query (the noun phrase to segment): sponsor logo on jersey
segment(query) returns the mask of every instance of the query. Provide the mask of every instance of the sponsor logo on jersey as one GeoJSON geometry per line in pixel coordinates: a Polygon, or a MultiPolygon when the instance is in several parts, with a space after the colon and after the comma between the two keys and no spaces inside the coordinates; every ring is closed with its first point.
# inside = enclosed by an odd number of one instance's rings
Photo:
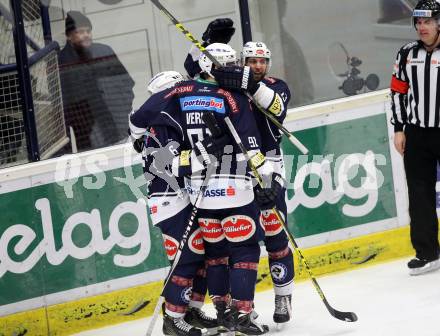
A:
{"type": "Polygon", "coordinates": [[[260,221],[265,231],[265,235],[268,236],[273,236],[281,232],[283,229],[281,222],[278,219],[275,213],[271,210],[266,210],[261,212],[260,221]]]}
{"type": "Polygon", "coordinates": [[[225,97],[228,103],[228,104],[232,111],[232,113],[238,113],[239,111],[239,109],[236,101],[230,92],[222,89],[219,89],[217,92],[225,97]]]}
{"type": "Polygon", "coordinates": [[[275,282],[280,282],[284,281],[287,276],[288,272],[287,271],[287,267],[283,264],[276,262],[274,263],[272,263],[270,267],[270,272],[275,282]]]}
{"type": "Polygon", "coordinates": [[[203,237],[206,242],[213,243],[218,242],[225,238],[222,226],[220,220],[207,218],[199,218],[199,221],[198,221],[201,232],[203,237]]]}
{"type": "MultiPolygon", "coordinates": [[[[231,186],[227,187],[229,188],[209,189],[205,190],[203,196],[204,197],[230,197],[235,196],[236,192],[235,188],[231,186]]],[[[188,186],[186,189],[188,193],[188,194],[192,195],[198,193],[199,191],[192,188],[188,186]]]]}
{"type": "Polygon", "coordinates": [[[165,234],[162,234],[163,238],[165,251],[169,260],[173,260],[175,258],[179,244],[177,240],[170,236],[165,234]]]}
{"type": "Polygon", "coordinates": [[[234,196],[235,194],[235,189],[231,186],[229,186],[226,190],[226,195],[229,196],[234,196]]]}
{"type": "Polygon", "coordinates": [[[423,64],[426,62],[423,60],[418,60],[412,59],[408,59],[407,62],[409,64],[423,64]]]}
{"type": "Polygon", "coordinates": [[[256,229],[255,222],[250,217],[243,215],[239,215],[235,216],[231,216],[226,218],[221,222],[223,229],[225,235],[228,240],[232,242],[240,242],[244,241],[248,239],[255,233],[256,229]]]}
{"type": "Polygon", "coordinates": [[[281,97],[277,94],[275,94],[275,96],[273,100],[271,105],[268,107],[269,111],[276,115],[278,115],[282,112],[282,108],[281,97]]]}
{"type": "Polygon", "coordinates": [[[227,197],[234,196],[235,194],[235,189],[232,187],[230,186],[226,189],[207,189],[204,194],[204,197],[227,197]]]}
{"type": "Polygon", "coordinates": [[[186,85],[188,86],[183,86],[177,87],[175,88],[166,95],[163,97],[166,99],[172,96],[177,94],[181,94],[185,93],[192,92],[194,88],[194,85],[186,85]]]}
{"type": "Polygon", "coordinates": [[[200,229],[198,229],[192,233],[188,241],[189,242],[188,246],[191,251],[197,254],[204,254],[205,252],[204,246],[203,237],[202,233],[200,229]]]}
{"type": "Polygon", "coordinates": [[[224,100],[220,98],[209,96],[189,96],[187,97],[180,98],[180,103],[182,111],[206,110],[213,111],[217,113],[225,113],[224,100]]]}
{"type": "Polygon", "coordinates": [[[197,92],[202,92],[207,93],[212,92],[212,89],[211,89],[207,87],[204,87],[199,89],[198,88],[197,92]]]}

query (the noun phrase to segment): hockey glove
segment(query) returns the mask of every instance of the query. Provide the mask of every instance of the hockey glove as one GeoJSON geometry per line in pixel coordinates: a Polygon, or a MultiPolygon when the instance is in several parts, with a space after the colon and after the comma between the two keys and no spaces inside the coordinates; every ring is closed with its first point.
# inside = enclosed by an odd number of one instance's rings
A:
{"type": "Polygon", "coordinates": [[[218,137],[209,136],[205,137],[202,141],[195,142],[194,148],[195,154],[199,157],[201,157],[203,162],[206,166],[213,163],[213,161],[210,156],[214,156],[217,161],[219,161],[223,155],[225,146],[231,144],[231,140],[228,134],[223,134],[218,137]]]}
{"type": "Polygon", "coordinates": [[[128,134],[132,143],[134,150],[138,153],[142,153],[142,152],[145,147],[145,136],[141,136],[140,138],[135,138],[132,134],[130,129],[128,129],[128,134]]]}
{"type": "Polygon", "coordinates": [[[269,184],[265,184],[263,188],[258,184],[254,189],[255,200],[259,205],[261,210],[265,210],[272,209],[276,205],[276,201],[278,194],[282,191],[284,183],[283,178],[278,173],[273,173],[272,178],[269,182],[269,184]]]}
{"type": "Polygon", "coordinates": [[[254,79],[252,70],[247,66],[243,67],[239,66],[226,66],[228,67],[216,68],[211,70],[212,74],[218,83],[220,87],[221,87],[227,90],[243,90],[248,91],[252,95],[258,90],[259,86],[258,82],[254,79]]]}
{"type": "Polygon", "coordinates": [[[132,143],[134,150],[138,153],[142,153],[142,152],[145,147],[145,139],[146,138],[142,137],[138,139],[135,139],[132,143]]]}
{"type": "Polygon", "coordinates": [[[228,43],[231,39],[235,31],[232,20],[228,18],[219,18],[210,22],[202,36],[202,40],[206,42],[207,45],[214,43],[228,43]]]}

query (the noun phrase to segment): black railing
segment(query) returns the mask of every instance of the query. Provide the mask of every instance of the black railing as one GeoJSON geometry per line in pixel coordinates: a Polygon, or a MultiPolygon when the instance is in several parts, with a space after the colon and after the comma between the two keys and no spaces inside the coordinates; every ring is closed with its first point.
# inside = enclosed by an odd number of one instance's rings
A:
{"type": "MultiPolygon", "coordinates": [[[[36,52],[30,57],[28,59],[28,63],[29,67],[33,66],[35,64],[46,56],[51,52],[54,50],[59,50],[60,48],[59,44],[55,41],[52,41],[43,48],[36,52]]],[[[18,64],[3,64],[5,65],[0,65],[0,74],[8,72],[17,71],[18,66],[16,65],[18,64]]]]}

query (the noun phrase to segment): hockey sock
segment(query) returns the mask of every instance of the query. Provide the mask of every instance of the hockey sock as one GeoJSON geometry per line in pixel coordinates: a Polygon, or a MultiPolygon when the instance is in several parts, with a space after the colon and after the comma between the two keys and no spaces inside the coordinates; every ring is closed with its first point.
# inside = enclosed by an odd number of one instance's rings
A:
{"type": "Polygon", "coordinates": [[[176,267],[164,291],[165,303],[166,301],[165,308],[167,314],[173,317],[179,317],[184,315],[190,300],[193,283],[193,279],[199,266],[199,263],[190,263],[192,264],[179,265],[176,267]]]}
{"type": "Polygon", "coordinates": [[[287,245],[285,248],[279,251],[275,252],[269,252],[269,266],[272,279],[274,287],[275,295],[287,295],[292,293],[293,286],[294,268],[293,257],[291,249],[287,245]]]}
{"type": "Polygon", "coordinates": [[[200,308],[203,306],[206,293],[207,293],[207,287],[206,270],[204,266],[203,268],[199,268],[195,277],[193,281],[193,285],[191,297],[191,300],[189,304],[190,307],[200,308]]]}
{"type": "Polygon", "coordinates": [[[209,292],[211,296],[216,296],[221,297],[226,296],[229,292],[229,276],[228,257],[223,257],[221,258],[215,258],[206,260],[206,265],[207,267],[206,272],[206,276],[209,292]]]}
{"type": "Polygon", "coordinates": [[[253,302],[254,296],[256,282],[260,250],[258,242],[252,245],[240,246],[235,246],[231,247],[231,267],[230,274],[231,296],[233,300],[253,302]]]}

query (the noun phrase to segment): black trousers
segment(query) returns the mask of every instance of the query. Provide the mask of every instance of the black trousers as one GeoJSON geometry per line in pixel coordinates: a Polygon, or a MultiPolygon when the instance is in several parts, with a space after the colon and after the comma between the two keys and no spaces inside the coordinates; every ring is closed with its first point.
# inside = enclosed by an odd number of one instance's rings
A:
{"type": "Polygon", "coordinates": [[[406,142],[404,157],[404,163],[408,187],[409,199],[410,231],[411,241],[416,253],[417,258],[431,260],[437,259],[440,251],[438,236],[438,223],[436,211],[436,190],[437,164],[440,159],[440,129],[424,128],[409,125],[405,128],[406,142]]]}

